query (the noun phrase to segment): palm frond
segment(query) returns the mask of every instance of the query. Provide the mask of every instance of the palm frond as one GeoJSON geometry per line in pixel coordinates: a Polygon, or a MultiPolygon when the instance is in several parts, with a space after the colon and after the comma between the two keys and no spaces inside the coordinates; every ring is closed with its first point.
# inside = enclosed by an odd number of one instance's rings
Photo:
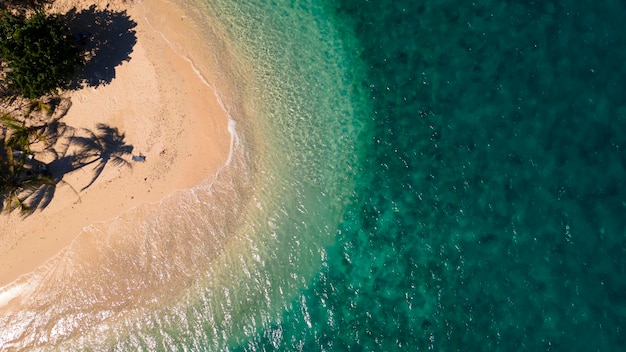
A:
{"type": "Polygon", "coordinates": [[[51,108],[45,103],[38,99],[36,99],[31,101],[29,107],[29,111],[27,115],[31,113],[29,112],[36,111],[44,111],[48,113],[52,112],[51,108]]]}
{"type": "Polygon", "coordinates": [[[31,178],[29,178],[21,182],[20,183],[20,188],[23,190],[34,190],[44,185],[53,185],[54,181],[49,177],[41,175],[31,178]]]}
{"type": "Polygon", "coordinates": [[[25,124],[24,123],[24,122],[18,120],[12,116],[8,114],[4,114],[0,116],[0,122],[6,126],[8,128],[12,130],[16,130],[23,129],[25,124]]]}

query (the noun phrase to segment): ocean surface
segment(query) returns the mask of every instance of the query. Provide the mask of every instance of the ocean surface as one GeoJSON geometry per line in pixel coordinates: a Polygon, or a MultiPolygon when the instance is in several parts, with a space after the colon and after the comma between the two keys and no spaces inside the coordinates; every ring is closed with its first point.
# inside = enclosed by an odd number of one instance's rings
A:
{"type": "Polygon", "coordinates": [[[22,311],[0,317],[0,345],[14,349],[196,351],[615,351],[626,346],[626,105],[626,5],[619,1],[533,1],[385,0],[255,1],[205,0],[189,4],[206,25],[206,41],[219,48],[215,58],[224,63],[220,75],[209,77],[231,115],[232,148],[229,163],[200,186],[173,194],[159,204],[141,208],[110,223],[95,225],[46,271],[5,290],[20,290],[28,303],[22,311]]]}

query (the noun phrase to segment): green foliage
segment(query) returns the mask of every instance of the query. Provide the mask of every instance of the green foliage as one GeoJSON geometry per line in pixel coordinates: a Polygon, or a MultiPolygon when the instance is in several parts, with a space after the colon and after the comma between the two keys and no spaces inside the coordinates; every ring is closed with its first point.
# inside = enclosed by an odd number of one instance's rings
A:
{"type": "Polygon", "coordinates": [[[45,137],[38,132],[43,126],[28,126],[23,122],[18,120],[7,114],[4,115],[0,116],[0,123],[6,127],[11,132],[6,140],[5,144],[13,149],[17,149],[29,154],[32,153],[31,148],[31,144],[38,142],[36,141],[42,142],[46,141],[45,137]]]}
{"type": "Polygon", "coordinates": [[[45,142],[45,138],[39,132],[40,127],[28,126],[24,123],[7,114],[0,116],[0,124],[5,132],[0,135],[0,181],[0,211],[4,210],[8,212],[18,209],[25,214],[33,211],[30,204],[29,198],[42,191],[44,186],[53,186],[54,182],[47,173],[44,164],[32,158],[31,144],[37,141],[45,142]]]}
{"type": "Polygon", "coordinates": [[[53,0],[0,0],[0,8],[5,8],[11,10],[15,12],[24,13],[31,10],[36,9],[40,9],[46,4],[53,2],[53,0]]]}
{"type": "Polygon", "coordinates": [[[27,98],[34,99],[51,93],[55,93],[57,89],[66,87],[75,73],[75,69],[82,61],[80,50],[74,45],[74,40],[60,15],[51,15],[39,12],[27,18],[4,11],[0,15],[0,59],[7,64],[9,69],[5,78],[8,88],[27,98]]]}

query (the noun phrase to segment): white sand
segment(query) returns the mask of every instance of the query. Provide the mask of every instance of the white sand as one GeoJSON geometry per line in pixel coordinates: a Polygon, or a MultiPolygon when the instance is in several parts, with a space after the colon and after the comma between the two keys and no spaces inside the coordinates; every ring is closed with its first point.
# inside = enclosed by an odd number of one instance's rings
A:
{"type": "MultiPolygon", "coordinates": [[[[110,219],[142,202],[156,202],[175,190],[193,187],[215,172],[227,160],[230,140],[227,115],[218,102],[213,90],[182,53],[195,44],[192,39],[198,37],[181,7],[163,0],[151,0],[144,3],[113,1],[96,1],[99,9],[107,8],[111,11],[127,10],[131,20],[137,22],[136,31],[137,41],[128,60],[115,67],[115,78],[108,84],[69,92],[63,95],[71,99],[72,105],[68,113],[61,121],[78,130],[83,128],[95,131],[98,123],[103,123],[125,135],[124,142],[133,146],[132,155],[146,155],[145,163],[132,162],[132,168],[109,164],[91,186],[81,191],[93,178],[93,168],[85,167],[64,175],[62,183],[57,184],[55,194],[49,206],[25,218],[16,213],[0,217],[0,286],[10,283],[21,275],[31,272],[69,244],[83,228],[95,222],[110,219]]],[[[93,4],[74,0],[59,0],[54,4],[56,11],[66,11],[74,6],[86,8],[93,4]]],[[[126,154],[123,159],[131,161],[131,154],[126,154]]]]}

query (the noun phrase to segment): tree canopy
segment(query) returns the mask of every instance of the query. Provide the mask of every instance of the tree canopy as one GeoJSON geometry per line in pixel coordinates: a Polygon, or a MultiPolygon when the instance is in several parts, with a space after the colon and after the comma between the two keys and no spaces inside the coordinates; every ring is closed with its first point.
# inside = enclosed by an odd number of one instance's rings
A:
{"type": "Polygon", "coordinates": [[[107,164],[130,165],[123,157],[132,152],[133,147],[124,143],[124,135],[115,128],[100,124],[96,133],[86,129],[79,137],[74,135],[75,131],[58,121],[70,107],[69,98],[62,98],[55,94],[60,89],[67,88],[69,84],[87,82],[95,85],[108,83],[115,75],[110,69],[128,59],[136,40],[135,33],[132,29],[136,24],[123,12],[111,12],[107,10],[97,10],[95,5],[79,12],[75,9],[63,15],[44,13],[44,5],[54,0],[0,0],[0,108],[0,211],[10,212],[19,208],[26,216],[46,206],[53,197],[56,184],[61,181],[64,174],[93,164],[93,178],[83,189],[92,186],[107,164]],[[98,26],[98,33],[94,38],[87,31],[76,37],[72,35],[68,25],[73,28],[98,26]],[[76,78],[77,68],[87,62],[94,71],[87,75],[83,69],[76,78]],[[41,152],[48,161],[51,155],[54,159],[48,163],[38,159],[41,152]],[[68,155],[69,143],[79,146],[68,155]],[[69,138],[69,142],[57,142],[65,132],[64,138],[69,138]],[[106,52],[100,60],[99,51],[106,48],[106,52]],[[67,99],[67,105],[60,104],[61,99],[67,99]],[[103,80],[102,69],[106,74],[103,80]]]}
{"type": "Polygon", "coordinates": [[[37,12],[29,17],[13,14],[8,11],[1,11],[0,16],[0,58],[8,68],[4,79],[8,89],[29,99],[33,99],[56,92],[57,88],[63,88],[67,86],[75,73],[76,68],[82,61],[82,54],[75,44],[75,40],[60,15],[37,12]]]}
{"type": "Polygon", "coordinates": [[[30,10],[42,8],[46,4],[50,3],[54,0],[0,0],[0,8],[4,8],[17,11],[21,13],[25,13],[25,12],[30,10]]]}

